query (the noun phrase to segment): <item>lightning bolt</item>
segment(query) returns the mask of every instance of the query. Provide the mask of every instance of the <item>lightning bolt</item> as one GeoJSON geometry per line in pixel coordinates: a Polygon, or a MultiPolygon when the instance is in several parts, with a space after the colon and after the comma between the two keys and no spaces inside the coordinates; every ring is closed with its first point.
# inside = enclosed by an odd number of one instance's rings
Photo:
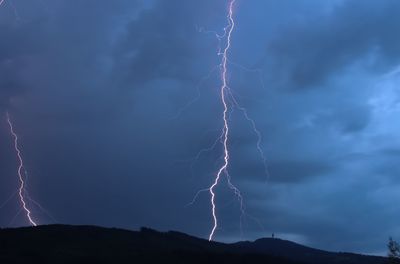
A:
{"type": "Polygon", "coordinates": [[[18,190],[19,197],[22,205],[22,208],[25,212],[27,218],[31,226],[37,226],[37,223],[32,219],[31,215],[31,211],[28,209],[27,204],[25,200],[24,194],[26,193],[25,186],[25,182],[23,176],[24,163],[18,142],[18,135],[15,133],[14,128],[9,114],[7,111],[7,120],[10,130],[10,132],[14,140],[14,146],[19,163],[18,169],[17,171],[20,183],[20,186],[18,190]]]}
{"type": "Polygon", "coordinates": [[[228,70],[227,66],[228,62],[228,54],[231,47],[231,37],[235,27],[235,22],[233,16],[233,10],[236,0],[230,0],[229,4],[228,13],[228,24],[225,29],[226,41],[226,45],[221,51],[222,58],[221,65],[221,74],[222,84],[220,90],[221,101],[223,106],[223,127],[222,132],[221,139],[223,146],[223,158],[224,162],[217,172],[215,179],[212,185],[210,186],[209,191],[211,195],[212,214],[213,220],[213,226],[211,231],[209,235],[209,241],[213,240],[216,230],[218,226],[218,220],[216,210],[216,205],[215,200],[216,196],[215,189],[219,183],[222,175],[225,174],[228,180],[228,184],[230,188],[234,190],[235,194],[238,196],[241,203],[241,207],[242,213],[244,212],[243,199],[239,190],[231,182],[231,178],[228,171],[229,161],[229,157],[230,159],[228,144],[230,128],[228,119],[228,115],[229,107],[227,102],[230,89],[228,85],[227,74],[228,70]]]}
{"type": "MultiPolygon", "coordinates": [[[[253,131],[257,137],[256,147],[264,165],[264,171],[268,182],[269,175],[266,156],[263,151],[261,146],[262,140],[262,135],[255,122],[249,115],[247,109],[240,105],[234,96],[232,91],[228,83],[228,64],[232,64],[248,71],[256,71],[261,75],[261,70],[251,70],[237,64],[231,62],[228,57],[232,42],[231,40],[232,34],[235,28],[234,11],[234,7],[237,0],[229,0],[228,14],[227,17],[228,23],[224,30],[223,36],[213,32],[209,33],[214,33],[220,42],[225,38],[226,42],[224,49],[220,47],[218,55],[223,56],[220,65],[222,84],[220,88],[220,95],[223,108],[223,127],[221,136],[219,138],[223,146],[223,163],[217,172],[213,184],[207,189],[203,189],[198,192],[191,204],[196,200],[200,193],[208,190],[211,196],[211,201],[213,222],[213,226],[209,235],[209,241],[213,240],[216,231],[218,227],[218,219],[216,209],[216,194],[215,189],[218,185],[222,176],[225,175],[228,186],[234,193],[237,197],[240,204],[241,215],[240,218],[240,228],[242,233],[242,221],[244,216],[246,215],[250,217],[256,222],[261,225],[258,219],[245,213],[245,207],[241,191],[232,183],[231,176],[228,170],[230,157],[229,151],[230,117],[234,108],[238,109],[249,123],[253,131]]],[[[261,77],[261,83],[264,88],[263,80],[261,77]]]]}

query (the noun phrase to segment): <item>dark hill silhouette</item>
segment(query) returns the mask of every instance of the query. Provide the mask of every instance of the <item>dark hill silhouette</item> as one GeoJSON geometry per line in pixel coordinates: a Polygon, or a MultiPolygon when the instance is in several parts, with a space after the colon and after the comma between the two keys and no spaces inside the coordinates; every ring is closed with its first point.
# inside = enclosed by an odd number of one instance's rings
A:
{"type": "Polygon", "coordinates": [[[38,263],[43,264],[50,263],[54,264],[63,263],[164,263],[190,264],[195,263],[226,263],[237,264],[241,263],[286,264],[382,264],[386,262],[386,258],[343,253],[334,253],[310,248],[288,241],[277,239],[260,239],[253,242],[240,242],[233,244],[227,244],[208,241],[177,232],[169,232],[163,233],[151,229],[143,228],[139,231],[130,231],[118,229],[88,226],[48,225],[50,226],[29,227],[10,229],[0,229],[0,264],[38,263]]]}
{"type": "Polygon", "coordinates": [[[279,256],[294,260],[301,261],[312,264],[318,264],[322,263],[327,264],[337,264],[341,263],[352,264],[372,264],[387,263],[386,258],[380,257],[349,253],[338,253],[321,250],[308,247],[290,241],[273,238],[264,238],[251,242],[240,242],[233,244],[247,253],[263,253],[275,256],[279,256]]]}

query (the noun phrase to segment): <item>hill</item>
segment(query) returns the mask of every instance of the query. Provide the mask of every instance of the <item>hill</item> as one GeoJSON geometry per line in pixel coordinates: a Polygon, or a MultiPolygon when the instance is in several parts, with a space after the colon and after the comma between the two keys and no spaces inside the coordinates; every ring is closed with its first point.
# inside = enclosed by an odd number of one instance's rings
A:
{"type": "Polygon", "coordinates": [[[39,263],[43,264],[48,263],[56,264],[71,263],[150,263],[183,263],[187,264],[196,263],[226,263],[237,264],[241,263],[296,264],[381,264],[386,263],[386,259],[382,257],[367,256],[354,254],[328,252],[307,247],[288,241],[277,239],[260,239],[253,242],[241,242],[229,244],[208,241],[177,232],[160,232],[142,227],[141,231],[131,231],[119,229],[87,226],[48,225],[50,226],[29,227],[10,229],[0,229],[0,264],[39,263]]]}

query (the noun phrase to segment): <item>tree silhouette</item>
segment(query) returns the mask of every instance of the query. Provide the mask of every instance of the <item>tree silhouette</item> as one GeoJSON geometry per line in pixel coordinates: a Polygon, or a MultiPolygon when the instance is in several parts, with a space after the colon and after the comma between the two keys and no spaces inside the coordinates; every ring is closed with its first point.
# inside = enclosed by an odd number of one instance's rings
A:
{"type": "Polygon", "coordinates": [[[400,245],[391,237],[389,237],[389,241],[387,245],[388,249],[388,255],[389,263],[396,264],[400,264],[400,245]]]}

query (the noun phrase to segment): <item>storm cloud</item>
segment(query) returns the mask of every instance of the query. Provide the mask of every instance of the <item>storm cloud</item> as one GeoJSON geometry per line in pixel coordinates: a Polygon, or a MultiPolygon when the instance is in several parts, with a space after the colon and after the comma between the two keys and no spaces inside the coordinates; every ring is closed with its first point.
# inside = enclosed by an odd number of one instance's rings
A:
{"type": "MultiPolygon", "coordinates": [[[[29,3],[16,0],[0,6],[0,111],[9,111],[19,134],[29,178],[29,194],[42,204],[58,222],[72,224],[92,224],[130,228],[145,226],[166,230],[174,229],[203,237],[207,236],[211,226],[209,195],[202,192],[194,205],[187,207],[197,191],[209,186],[221,161],[221,145],[210,151],[204,151],[194,160],[199,150],[211,147],[220,134],[222,109],[218,91],[220,85],[218,43],[214,33],[222,33],[226,22],[226,1],[159,0],[111,1],[33,1],[29,3]]],[[[241,189],[249,215],[244,223],[244,237],[240,237],[239,222],[240,211],[234,195],[224,183],[217,190],[221,228],[217,233],[217,239],[227,241],[258,238],[275,232],[279,236],[324,249],[370,253],[383,253],[388,236],[399,237],[397,199],[400,142],[399,137],[399,77],[400,39],[396,31],[399,22],[400,3],[394,0],[376,1],[338,0],[325,1],[251,0],[237,2],[235,13],[237,24],[233,35],[229,66],[229,83],[238,101],[255,121],[263,137],[262,146],[266,155],[269,178],[264,173],[264,166],[256,148],[257,138],[248,122],[237,109],[231,115],[231,173],[233,182],[241,189]]],[[[6,122],[2,117],[0,133],[0,201],[14,197],[0,209],[0,226],[18,226],[26,224],[21,214],[13,219],[19,209],[18,199],[13,195],[18,183],[15,173],[16,163],[6,122]]],[[[34,216],[42,223],[52,223],[52,218],[36,207],[34,216]]]]}

